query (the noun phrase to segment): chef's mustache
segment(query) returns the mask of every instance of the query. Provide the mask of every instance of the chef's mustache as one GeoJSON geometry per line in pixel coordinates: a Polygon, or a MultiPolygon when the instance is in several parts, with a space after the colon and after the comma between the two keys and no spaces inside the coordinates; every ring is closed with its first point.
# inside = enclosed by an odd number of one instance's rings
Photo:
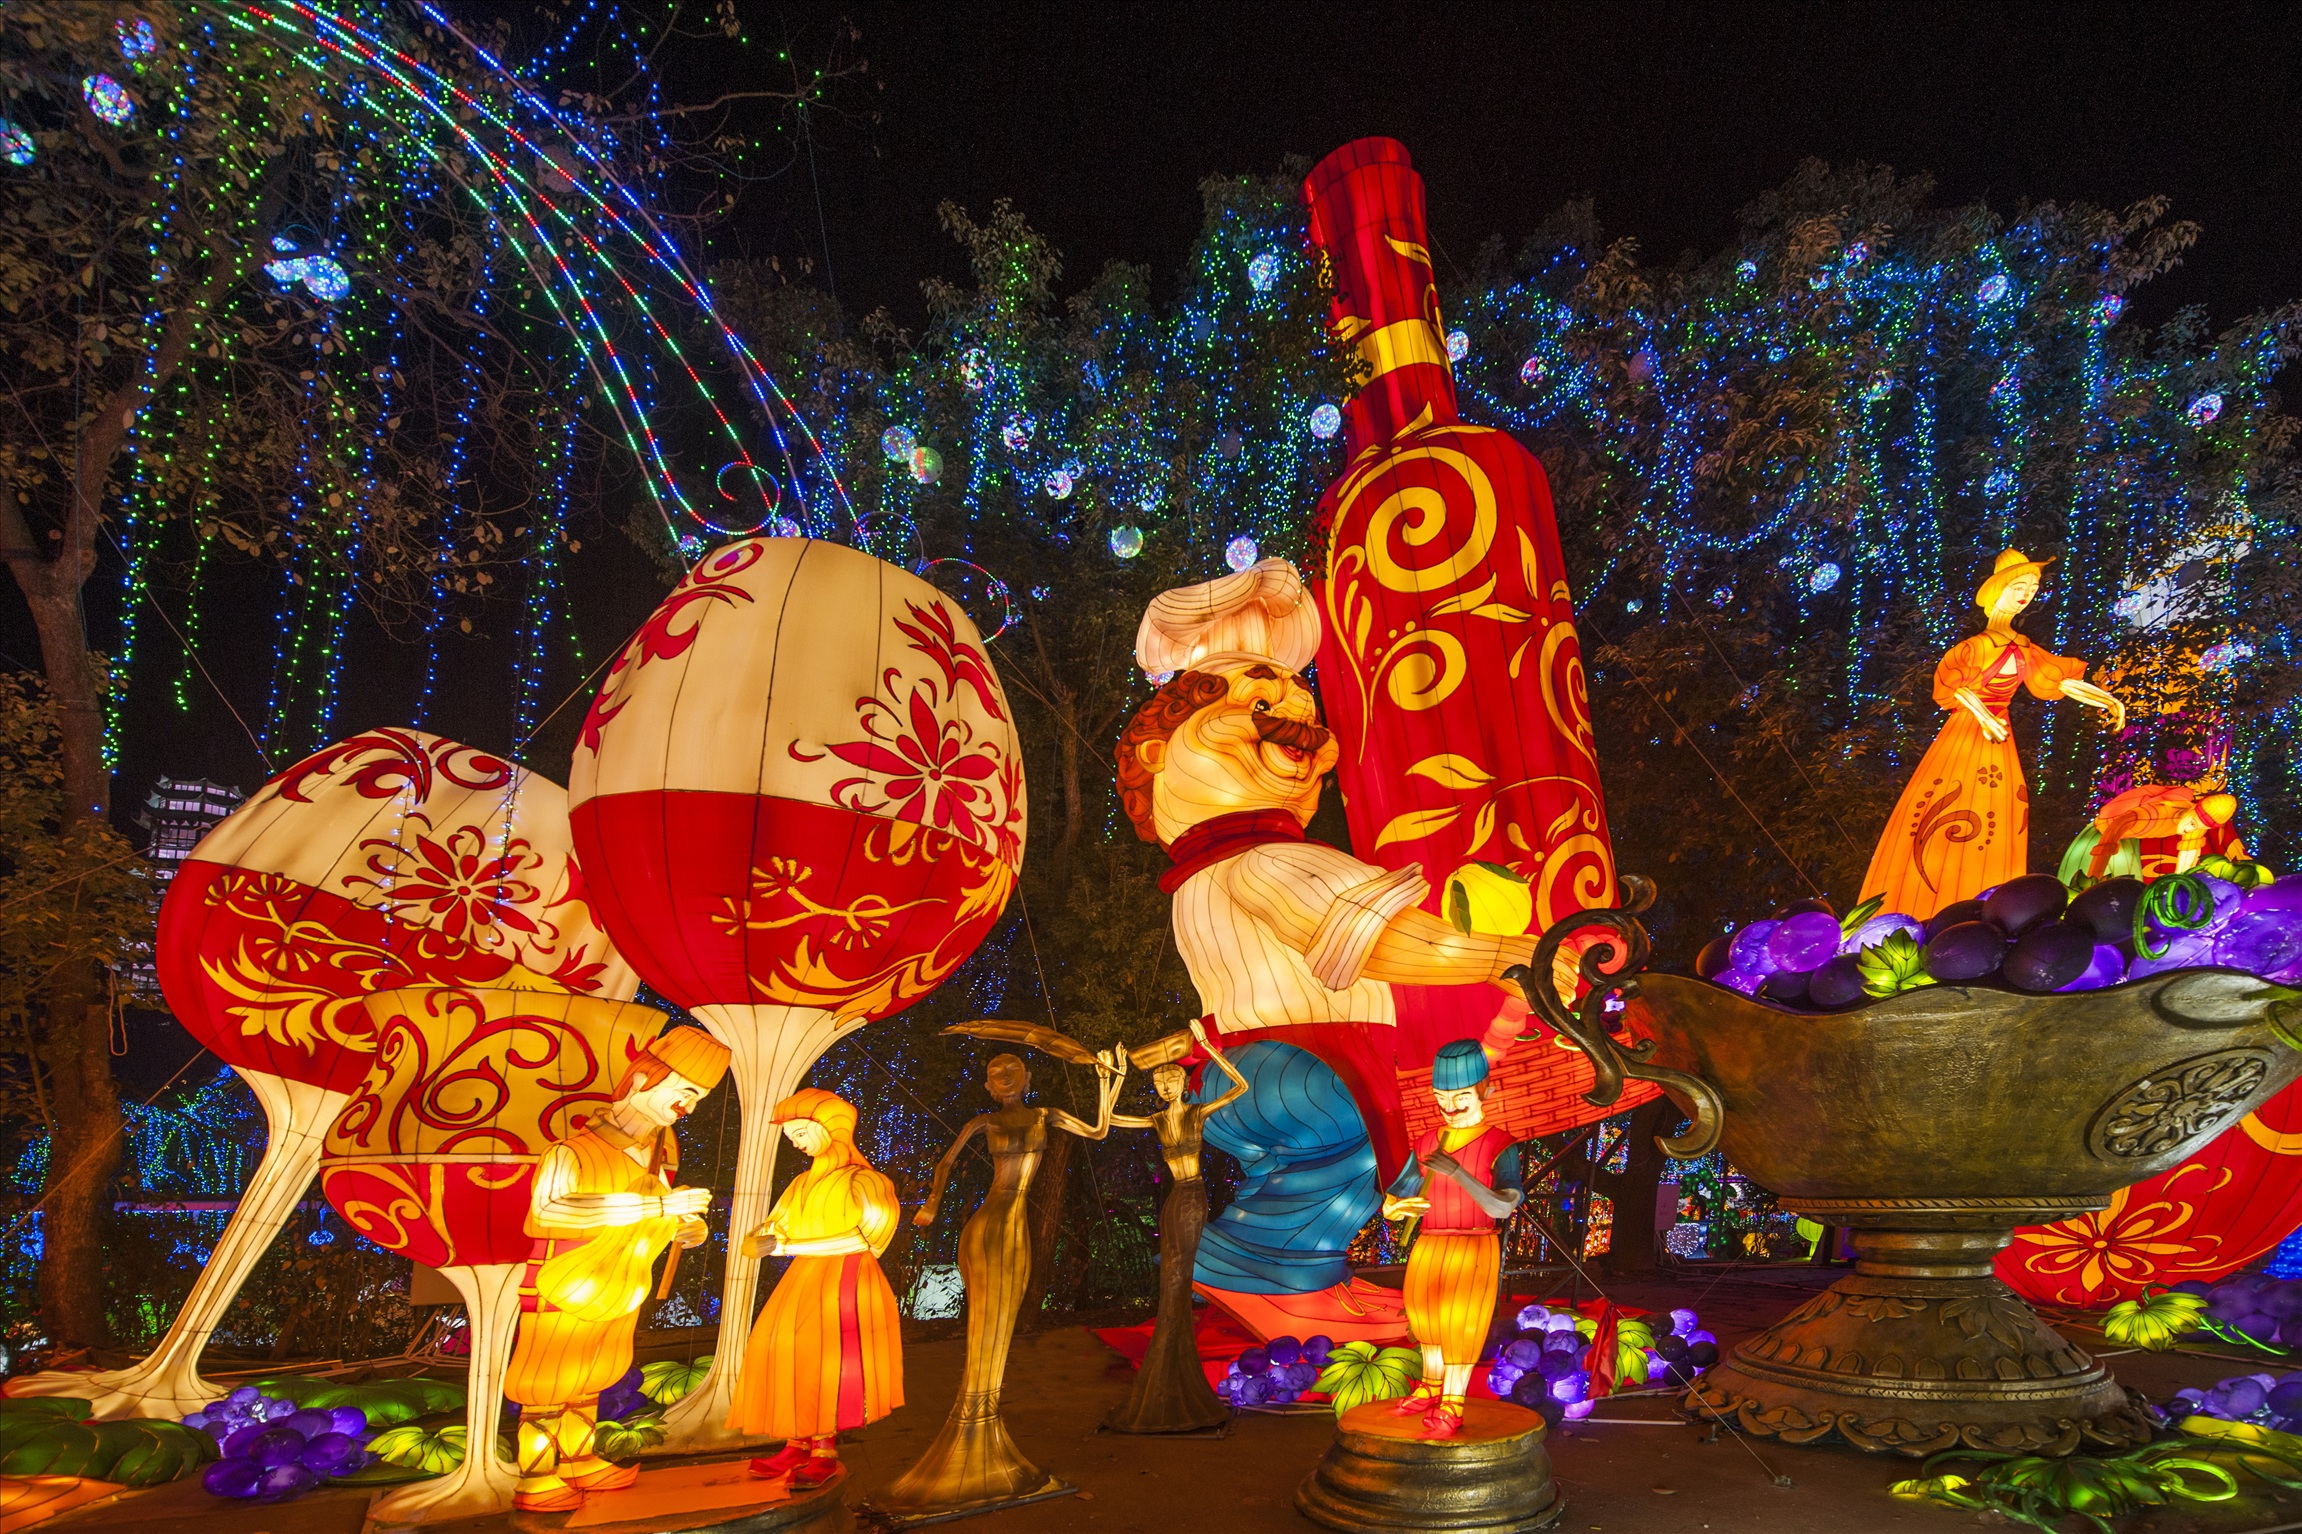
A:
{"type": "Polygon", "coordinates": [[[1324,727],[1271,714],[1254,715],[1255,726],[1260,739],[1308,755],[1315,755],[1331,738],[1331,732],[1324,727]]]}

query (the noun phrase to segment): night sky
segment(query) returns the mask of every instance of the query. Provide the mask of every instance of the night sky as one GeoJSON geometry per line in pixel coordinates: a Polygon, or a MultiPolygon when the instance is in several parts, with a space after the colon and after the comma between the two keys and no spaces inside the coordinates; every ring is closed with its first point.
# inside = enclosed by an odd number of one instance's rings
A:
{"type": "MultiPolygon", "coordinates": [[[[965,273],[934,212],[949,197],[980,215],[1004,195],[1066,255],[1069,286],[1116,258],[1147,264],[1165,294],[1200,223],[1199,180],[1212,173],[1272,173],[1289,153],[1315,157],[1356,136],[1387,133],[1405,142],[1425,177],[1443,277],[1492,234],[1517,242],[1567,199],[1589,195],[1609,236],[1634,236],[1658,262],[1731,241],[1739,208],[1812,156],[1934,173],[1942,201],[1984,199],[2009,216],[2028,200],[2084,199],[2119,207],[2160,191],[2206,231],[2183,268],[2138,294],[2132,317],[2152,323],[2184,303],[2205,303],[2215,324],[2302,294],[2302,6],[2026,6],[2015,20],[1986,5],[1552,6],[768,6],[742,0],[752,42],[687,44],[672,95],[769,83],[773,51],[785,36],[804,52],[844,13],[860,28],[870,76],[814,119],[814,150],[751,188],[713,253],[821,258],[851,314],[886,305],[908,327],[924,318],[920,280],[965,273]]],[[[254,787],[267,774],[246,736],[196,677],[189,715],[165,704],[166,678],[141,678],[117,800],[132,804],[163,770],[254,787]]],[[[662,588],[608,519],[598,520],[569,571],[573,621],[591,660],[606,654],[643,618],[662,588]]],[[[486,633],[452,645],[434,728],[494,749],[509,749],[509,655],[486,633]]],[[[207,662],[244,715],[261,711],[271,660],[265,583],[238,577],[209,609],[207,662]]],[[[338,733],[406,720],[423,655],[368,630],[350,650],[338,733]]],[[[21,665],[37,658],[21,600],[10,582],[0,600],[0,656],[21,665]]],[[[114,598],[92,587],[92,631],[108,647],[114,598]]],[[[546,691],[554,700],[580,679],[562,657],[546,691]]]]}
{"type": "Polygon", "coordinates": [[[829,255],[841,298],[858,312],[883,304],[916,321],[920,277],[957,268],[933,211],[947,197],[979,213],[1005,195],[1067,255],[1067,279],[1082,282],[1112,258],[1147,263],[1169,283],[1199,223],[1198,181],[1210,173],[1272,172],[1289,153],[1315,157],[1354,137],[1382,133],[1404,141],[1425,178],[1441,261],[1462,262],[1490,234],[1516,242],[1567,199],[1589,195],[1607,232],[1637,237],[1650,260],[1715,249],[1734,238],[1737,210],[1811,156],[1933,173],[1944,201],[1986,200],[2008,216],[2026,202],[2081,199],[2120,208],[2158,192],[2206,230],[2184,269],[2142,293],[2139,319],[2202,301],[2217,324],[2302,294],[2302,6],[1905,4],[1051,6],[874,4],[845,8],[861,29],[882,121],[869,131],[827,120],[818,133],[823,232],[806,198],[775,201],[783,220],[756,219],[730,235],[829,255]]]}

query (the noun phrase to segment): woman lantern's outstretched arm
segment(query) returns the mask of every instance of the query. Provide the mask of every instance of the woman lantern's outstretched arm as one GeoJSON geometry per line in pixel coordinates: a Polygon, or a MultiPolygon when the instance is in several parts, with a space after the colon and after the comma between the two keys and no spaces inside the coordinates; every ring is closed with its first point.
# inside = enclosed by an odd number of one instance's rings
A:
{"type": "Polygon", "coordinates": [[[1095,1062],[1099,1077],[1099,1107],[1096,1122],[1090,1126],[1062,1109],[1049,1109],[1048,1125],[1090,1140],[1105,1139],[1113,1123],[1113,1107],[1123,1082],[1127,1063],[1124,1052],[1114,1050],[1112,1059],[1098,1055],[1095,1062]]]}
{"type": "Polygon", "coordinates": [[[1190,1032],[1212,1061],[1229,1079],[1232,1084],[1224,1094],[1203,1107],[1203,1115],[1210,1115],[1238,1099],[1249,1090],[1249,1084],[1225,1054],[1208,1039],[1199,1020],[1193,1020],[1189,1025],[1190,1032]]]}
{"type": "Polygon", "coordinates": [[[2069,678],[2060,683],[2060,695],[2086,706],[2107,711],[2110,716],[2110,727],[2114,732],[2123,728],[2125,717],[2124,703],[2101,686],[2078,678],[2069,678]]]}
{"type": "Polygon", "coordinates": [[[927,1200],[913,1216],[913,1224],[922,1228],[932,1225],[959,1154],[974,1135],[985,1128],[991,1115],[978,1115],[967,1123],[937,1165],[927,1200]]]}

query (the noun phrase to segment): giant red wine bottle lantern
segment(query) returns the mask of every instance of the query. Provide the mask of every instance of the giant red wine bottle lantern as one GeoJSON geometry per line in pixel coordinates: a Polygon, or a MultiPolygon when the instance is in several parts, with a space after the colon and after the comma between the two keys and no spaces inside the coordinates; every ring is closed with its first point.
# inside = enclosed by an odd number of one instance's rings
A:
{"type": "MultiPolygon", "coordinates": [[[[1470,859],[1506,864],[1531,878],[1536,931],[1570,911],[1614,903],[1615,879],[1580,651],[1546,477],[1538,461],[1506,433],[1460,421],[1428,249],[1422,185],[1401,144],[1366,138],[1329,154],[1305,181],[1310,240],[1332,269],[1335,333],[1356,346],[1373,374],[1344,412],[1348,466],[1319,504],[1312,573],[1325,624],[1316,670],[1327,716],[1344,747],[1339,772],[1355,852],[1389,868],[1420,862],[1440,902],[1445,876],[1470,859]]],[[[1427,1066],[1440,1043],[1483,1032],[1497,999],[1483,988],[1398,988],[1400,1065],[1427,1066]]],[[[1559,1127],[1590,1114],[1562,1101],[1559,1127]]]]}

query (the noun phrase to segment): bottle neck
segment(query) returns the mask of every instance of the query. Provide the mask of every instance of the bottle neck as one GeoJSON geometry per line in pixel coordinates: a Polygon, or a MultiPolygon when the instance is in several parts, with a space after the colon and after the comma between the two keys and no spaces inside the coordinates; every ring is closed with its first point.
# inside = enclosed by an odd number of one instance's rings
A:
{"type": "Polygon", "coordinates": [[[1442,334],[1434,320],[1416,317],[1396,321],[1360,336],[1357,348],[1374,373],[1344,410],[1346,452],[1353,458],[1370,446],[1385,445],[1412,426],[1453,423],[1459,419],[1454,384],[1442,334]]]}

